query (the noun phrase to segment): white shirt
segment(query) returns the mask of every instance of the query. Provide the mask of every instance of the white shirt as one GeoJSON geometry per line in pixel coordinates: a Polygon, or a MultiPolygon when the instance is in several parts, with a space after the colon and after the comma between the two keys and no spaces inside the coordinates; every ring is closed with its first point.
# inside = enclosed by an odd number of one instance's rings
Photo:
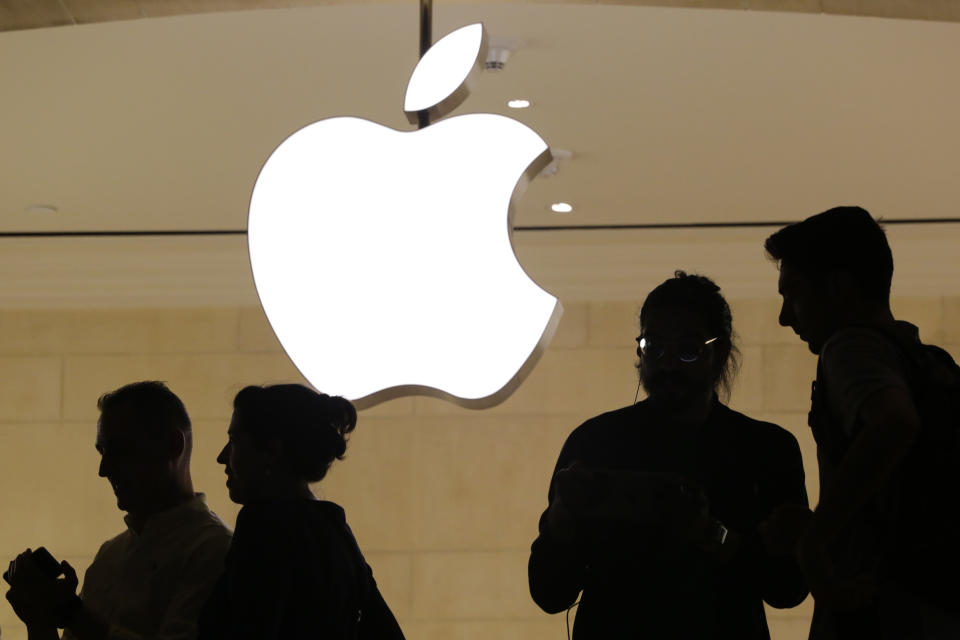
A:
{"type": "MultiPolygon", "coordinates": [[[[193,640],[197,634],[197,618],[223,568],[232,533],[229,527],[207,507],[204,494],[199,493],[190,501],[150,517],[139,534],[131,529],[129,516],[125,517],[128,529],[102,545],[85,575],[81,596],[85,607],[108,625],[108,638],[119,640],[193,640]]],[[[65,629],[63,640],[75,640],[75,635],[65,629]]]]}

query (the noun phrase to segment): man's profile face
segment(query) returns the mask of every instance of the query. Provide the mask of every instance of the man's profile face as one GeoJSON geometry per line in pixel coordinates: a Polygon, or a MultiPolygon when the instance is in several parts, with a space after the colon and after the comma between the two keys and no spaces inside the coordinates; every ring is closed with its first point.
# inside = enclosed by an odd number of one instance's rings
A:
{"type": "Polygon", "coordinates": [[[824,344],[831,334],[833,325],[831,308],[835,306],[823,288],[786,262],[780,264],[778,290],[782,298],[782,304],[778,322],[783,326],[791,328],[808,346],[811,352],[819,354],[824,344]]]}
{"type": "Polygon", "coordinates": [[[640,356],[640,369],[641,381],[651,402],[669,410],[685,409],[693,402],[699,402],[707,394],[712,393],[719,376],[716,348],[717,342],[704,343],[719,336],[709,335],[702,319],[686,309],[666,308],[649,310],[641,336],[657,349],[648,349],[646,354],[640,356]]]}
{"type": "Polygon", "coordinates": [[[145,508],[154,500],[168,473],[170,463],[165,457],[161,439],[144,434],[143,428],[124,411],[103,412],[97,426],[96,447],[101,456],[99,475],[108,479],[116,496],[118,508],[123,511],[136,512],[145,508]]]}

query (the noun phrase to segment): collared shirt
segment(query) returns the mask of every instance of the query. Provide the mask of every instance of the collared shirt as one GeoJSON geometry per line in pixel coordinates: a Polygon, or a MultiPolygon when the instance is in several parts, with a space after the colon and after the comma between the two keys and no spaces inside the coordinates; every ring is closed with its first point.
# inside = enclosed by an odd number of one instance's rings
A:
{"type": "MultiPolygon", "coordinates": [[[[185,640],[197,637],[197,617],[224,566],[224,560],[231,541],[231,530],[206,504],[204,494],[199,493],[192,500],[150,517],[139,534],[130,527],[130,516],[125,517],[128,529],[103,544],[86,572],[81,595],[85,608],[108,625],[108,637],[119,640],[185,640]]],[[[63,639],[72,640],[76,637],[66,629],[63,639]]]]}

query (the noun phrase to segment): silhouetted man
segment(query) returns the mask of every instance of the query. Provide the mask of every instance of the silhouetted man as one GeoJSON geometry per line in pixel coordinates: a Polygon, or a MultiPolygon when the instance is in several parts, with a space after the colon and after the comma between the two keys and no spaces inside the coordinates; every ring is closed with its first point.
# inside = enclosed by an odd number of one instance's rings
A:
{"type": "MultiPolygon", "coordinates": [[[[921,344],[916,326],[894,319],[889,304],[893,258],[883,230],[863,208],[837,207],[777,231],[765,241],[766,251],[779,265],[779,291],[783,300],[779,323],[792,328],[819,358],[809,422],[817,443],[821,490],[815,514],[784,508],[772,518],[767,531],[773,547],[794,547],[816,601],[810,637],[819,640],[838,638],[960,638],[960,626],[930,602],[948,591],[955,592],[956,573],[937,586],[935,567],[958,555],[938,553],[934,530],[957,517],[956,469],[945,470],[948,460],[936,461],[949,447],[932,444],[937,425],[925,430],[915,400],[920,369],[956,377],[953,362],[944,351],[921,344]],[[936,514],[948,514],[936,525],[936,514]]],[[[946,433],[956,451],[956,429],[946,433]]],[[[956,549],[957,539],[948,541],[940,549],[956,549]]],[[[945,418],[955,426],[958,416],[952,415],[945,418]]],[[[957,601],[945,605],[956,611],[957,601]]]]}
{"type": "Polygon", "coordinates": [[[592,418],[573,431],[562,448],[549,489],[549,507],[540,519],[539,536],[533,543],[529,563],[529,584],[534,601],[548,613],[562,612],[581,599],[572,636],[577,640],[657,639],[769,639],[763,600],[775,607],[792,607],[803,601],[808,591],[790,554],[769,555],[761,544],[758,528],[775,507],[787,503],[807,505],[800,449],[794,436],[778,426],[753,420],[724,406],[718,399],[718,389],[728,392],[737,366],[730,311],[717,286],[707,278],[679,273],[650,292],[640,311],[639,374],[649,397],[641,402],[592,418]]]}
{"type": "Polygon", "coordinates": [[[30,640],[58,640],[57,628],[66,628],[63,637],[91,640],[110,638],[137,639],[194,639],[198,615],[221,571],[230,540],[230,530],[206,505],[204,495],[194,493],[189,467],[192,444],[192,426],[181,400],[161,382],[136,382],[101,397],[97,404],[101,412],[97,427],[96,447],[101,456],[99,475],[108,479],[114,491],[119,509],[126,512],[127,530],[103,544],[86,573],[82,593],[76,596],[77,575],[67,562],[59,563],[64,576],[53,580],[29,550],[10,563],[8,600],[27,627],[30,640]]]}

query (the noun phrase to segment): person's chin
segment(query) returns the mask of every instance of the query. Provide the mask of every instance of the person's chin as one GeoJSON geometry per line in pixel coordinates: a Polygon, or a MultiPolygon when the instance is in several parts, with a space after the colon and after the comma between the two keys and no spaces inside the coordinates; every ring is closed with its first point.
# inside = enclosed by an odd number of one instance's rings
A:
{"type": "Polygon", "coordinates": [[[142,502],[139,503],[133,500],[123,498],[118,496],[117,501],[117,507],[121,512],[128,513],[142,512],[145,508],[142,502]]]}
{"type": "Polygon", "coordinates": [[[808,339],[804,339],[804,341],[807,345],[810,352],[815,355],[819,356],[823,346],[821,342],[808,339]]]}
{"type": "Polygon", "coordinates": [[[670,389],[652,389],[648,391],[648,399],[652,405],[664,411],[672,412],[690,405],[691,400],[690,394],[678,389],[668,388],[670,389]]]}
{"type": "Polygon", "coordinates": [[[805,336],[798,331],[794,331],[799,339],[807,345],[810,352],[818,356],[823,345],[818,342],[820,341],[815,341],[805,336]]]}
{"type": "Polygon", "coordinates": [[[244,499],[242,493],[228,481],[227,486],[229,497],[231,501],[237,504],[244,505],[244,499]]]}
{"type": "Polygon", "coordinates": [[[129,499],[121,493],[115,493],[116,501],[118,509],[125,512],[129,512],[131,508],[131,504],[129,499]]]}

